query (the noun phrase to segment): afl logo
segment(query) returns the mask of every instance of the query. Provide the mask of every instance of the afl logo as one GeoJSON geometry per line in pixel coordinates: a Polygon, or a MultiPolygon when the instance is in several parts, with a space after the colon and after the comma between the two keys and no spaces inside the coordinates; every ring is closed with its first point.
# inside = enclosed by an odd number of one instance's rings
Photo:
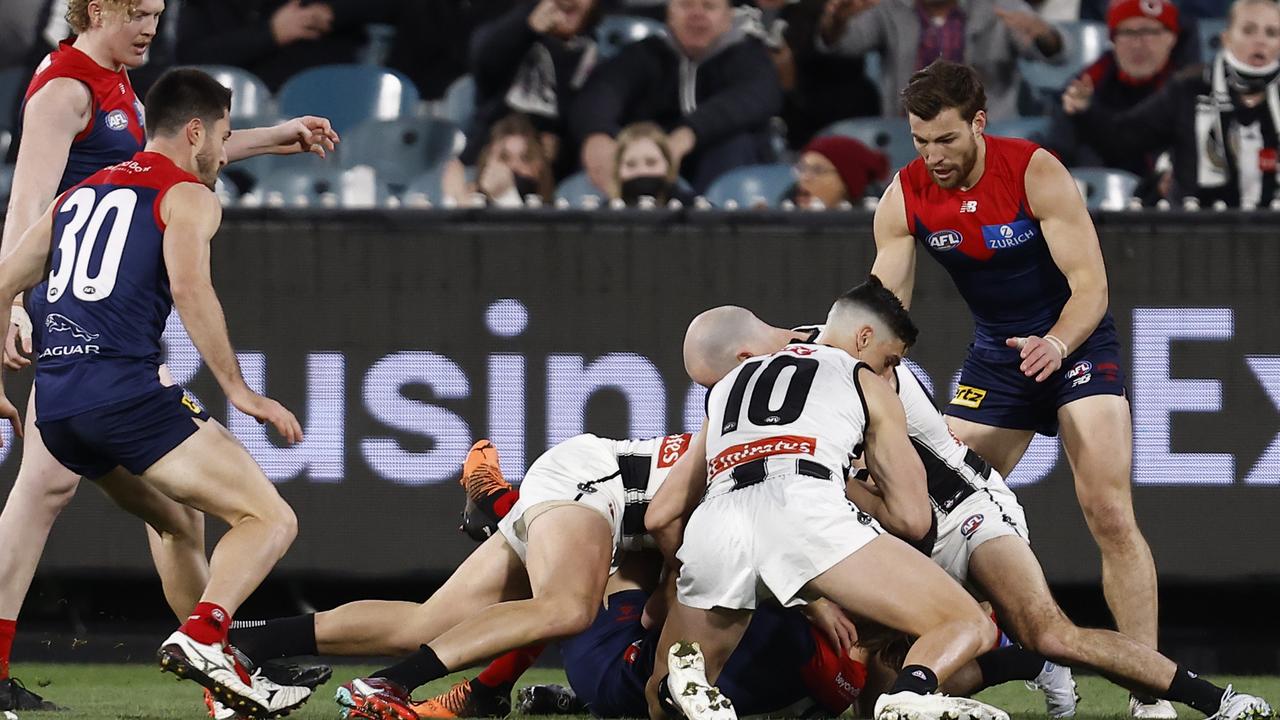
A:
{"type": "Polygon", "coordinates": [[[118,131],[126,129],[129,123],[127,115],[123,110],[117,109],[111,111],[106,117],[105,123],[108,128],[114,131],[118,131]]]}
{"type": "Polygon", "coordinates": [[[962,523],[960,531],[962,536],[967,538],[973,534],[982,524],[984,520],[984,514],[976,514],[970,516],[962,523]]]}
{"type": "Polygon", "coordinates": [[[928,236],[926,240],[926,245],[931,249],[937,251],[949,251],[960,245],[962,241],[962,236],[958,231],[952,230],[943,230],[933,233],[928,236]]]}

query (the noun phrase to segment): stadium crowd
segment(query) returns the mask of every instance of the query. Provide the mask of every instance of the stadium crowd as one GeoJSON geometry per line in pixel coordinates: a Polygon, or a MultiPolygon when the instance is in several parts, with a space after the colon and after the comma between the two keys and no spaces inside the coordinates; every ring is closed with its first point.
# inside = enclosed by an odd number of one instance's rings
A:
{"type": "MultiPolygon", "coordinates": [[[[939,58],[973,64],[986,86],[989,132],[1037,140],[1070,166],[1092,207],[1119,208],[1165,202],[1184,207],[1269,207],[1274,200],[1280,107],[1275,88],[1280,49],[1280,11],[1272,0],[1185,2],[1166,0],[1050,0],[1034,5],[1023,0],[681,0],[663,3],[624,0],[361,1],[170,0],[144,67],[130,75],[140,96],[163,70],[176,64],[209,67],[236,92],[233,123],[246,127],[304,112],[327,116],[353,140],[337,151],[339,162],[300,168],[265,160],[230,169],[222,185],[223,201],[255,205],[501,205],[608,202],[686,205],[703,195],[715,205],[850,207],[881,193],[888,179],[915,154],[898,95],[912,74],[939,58]],[[336,171],[371,165],[372,176],[336,171]]],[[[16,157],[17,113],[31,70],[69,31],[62,18],[66,0],[8,2],[0,86],[8,164],[16,157]]]]}

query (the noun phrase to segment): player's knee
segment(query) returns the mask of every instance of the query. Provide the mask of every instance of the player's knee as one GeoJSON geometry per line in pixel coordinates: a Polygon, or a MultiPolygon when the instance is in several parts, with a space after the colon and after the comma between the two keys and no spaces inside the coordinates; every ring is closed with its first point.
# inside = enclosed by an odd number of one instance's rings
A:
{"type": "Polygon", "coordinates": [[[594,620],[597,613],[598,603],[585,598],[561,596],[559,597],[545,598],[540,604],[544,615],[543,626],[547,639],[560,638],[576,635],[588,629],[594,620]]]}
{"type": "Polygon", "coordinates": [[[1022,640],[1027,649],[1059,664],[1072,664],[1076,659],[1076,648],[1078,643],[1074,636],[1074,627],[1064,618],[1034,623],[1027,631],[1022,640]]]}
{"type": "Polygon", "coordinates": [[[26,472],[20,471],[15,483],[15,493],[19,492],[29,498],[28,504],[55,516],[70,503],[78,487],[79,477],[66,472],[51,472],[37,467],[34,471],[26,472]]]}
{"type": "Polygon", "coordinates": [[[1116,544],[1128,541],[1137,533],[1135,517],[1129,504],[1105,499],[1100,499],[1093,502],[1083,502],[1082,506],[1089,526],[1096,540],[1101,544],[1116,544]]]}
{"type": "Polygon", "coordinates": [[[269,506],[260,510],[257,515],[271,531],[271,539],[280,549],[281,554],[289,547],[297,536],[298,528],[298,523],[296,515],[290,506],[282,499],[277,497],[269,506]]]}

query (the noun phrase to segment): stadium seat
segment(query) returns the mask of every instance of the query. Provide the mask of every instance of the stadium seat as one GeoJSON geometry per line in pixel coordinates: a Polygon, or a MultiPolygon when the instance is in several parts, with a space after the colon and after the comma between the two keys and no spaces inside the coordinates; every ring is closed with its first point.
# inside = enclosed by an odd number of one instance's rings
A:
{"type": "Polygon", "coordinates": [[[587,196],[594,196],[602,205],[608,202],[609,198],[608,194],[596,186],[590,179],[585,172],[578,172],[562,181],[556,189],[555,195],[558,200],[562,198],[566,199],[575,207],[582,207],[587,196]]]}
{"type": "Polygon", "coordinates": [[[335,130],[341,135],[351,131],[362,122],[372,119],[381,120],[393,120],[414,115],[420,98],[418,90],[408,78],[391,69],[362,65],[324,65],[304,71],[290,78],[281,88],[277,97],[280,116],[319,115],[329,118],[335,130]]]}
{"type": "Polygon", "coordinates": [[[1105,23],[1092,21],[1054,23],[1064,37],[1066,60],[1058,65],[1030,60],[1019,60],[1019,68],[1025,81],[1039,95],[1059,95],[1068,82],[1110,48],[1109,32],[1105,23]]]}
{"type": "Polygon", "coordinates": [[[708,200],[716,207],[726,207],[729,201],[734,201],[742,208],[757,207],[762,204],[771,207],[777,207],[782,197],[795,181],[792,166],[784,164],[745,165],[734,169],[717,178],[708,189],[706,195],[708,200]]]}
{"type": "Polygon", "coordinates": [[[444,197],[443,195],[442,180],[444,172],[444,162],[419,175],[411,181],[404,191],[401,197],[406,206],[412,207],[420,201],[424,200],[436,206],[443,204],[444,197]]]}
{"type": "Polygon", "coordinates": [[[1020,138],[1039,142],[1048,130],[1049,117],[1016,117],[990,123],[987,128],[987,132],[993,135],[1020,138]]]}
{"type": "Polygon", "coordinates": [[[14,168],[12,165],[4,164],[0,166],[0,202],[6,201],[8,198],[12,181],[14,168]]]}
{"type": "Polygon", "coordinates": [[[1079,186],[1085,198],[1087,206],[1092,210],[1122,210],[1126,208],[1139,182],[1139,178],[1134,174],[1121,170],[1096,167],[1098,168],[1072,168],[1071,173],[1079,186]]]}
{"type": "Polygon", "coordinates": [[[1226,28],[1226,18],[1199,18],[1197,27],[1199,36],[1202,61],[1209,64],[1222,48],[1221,39],[1221,34],[1226,28]]]}
{"type": "Polygon", "coordinates": [[[892,171],[905,166],[918,156],[906,120],[902,118],[854,118],[833,123],[818,134],[823,136],[838,135],[854,138],[870,148],[880,151],[888,156],[892,171]]]}
{"type": "Polygon", "coordinates": [[[382,181],[402,190],[417,176],[442,163],[461,149],[459,145],[460,133],[451,122],[433,118],[408,118],[398,120],[380,121],[374,120],[363,123],[344,139],[340,156],[344,168],[366,163],[376,168],[382,181]]]}
{"type": "Polygon", "coordinates": [[[193,67],[214,77],[218,82],[232,91],[232,105],[230,116],[233,128],[247,128],[269,124],[275,120],[275,114],[270,91],[264,82],[255,75],[241,68],[221,65],[206,65],[193,67]]]}
{"type": "Polygon", "coordinates": [[[459,128],[467,129],[475,108],[475,83],[470,75],[464,75],[453,82],[447,90],[443,102],[441,115],[459,128]]]}
{"type": "Polygon", "coordinates": [[[626,45],[653,35],[667,35],[667,28],[662,22],[647,17],[622,15],[610,15],[604,17],[597,26],[595,34],[601,58],[606,59],[613,56],[626,45]]]}

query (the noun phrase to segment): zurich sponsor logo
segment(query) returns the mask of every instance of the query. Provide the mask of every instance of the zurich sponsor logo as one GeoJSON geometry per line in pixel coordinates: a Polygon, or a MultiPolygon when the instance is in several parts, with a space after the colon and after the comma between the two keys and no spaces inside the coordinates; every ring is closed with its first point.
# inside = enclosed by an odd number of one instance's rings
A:
{"type": "Polygon", "coordinates": [[[988,249],[995,250],[1007,249],[1021,246],[1039,235],[1039,228],[1032,219],[1019,219],[1009,223],[982,226],[983,239],[988,249]]]}
{"type": "Polygon", "coordinates": [[[114,131],[118,131],[126,129],[129,123],[128,117],[124,110],[116,109],[107,114],[105,123],[108,128],[114,131]]]}
{"type": "Polygon", "coordinates": [[[962,236],[957,230],[942,230],[930,234],[926,239],[926,245],[931,249],[937,251],[949,251],[960,245],[962,241],[962,236]]]}

